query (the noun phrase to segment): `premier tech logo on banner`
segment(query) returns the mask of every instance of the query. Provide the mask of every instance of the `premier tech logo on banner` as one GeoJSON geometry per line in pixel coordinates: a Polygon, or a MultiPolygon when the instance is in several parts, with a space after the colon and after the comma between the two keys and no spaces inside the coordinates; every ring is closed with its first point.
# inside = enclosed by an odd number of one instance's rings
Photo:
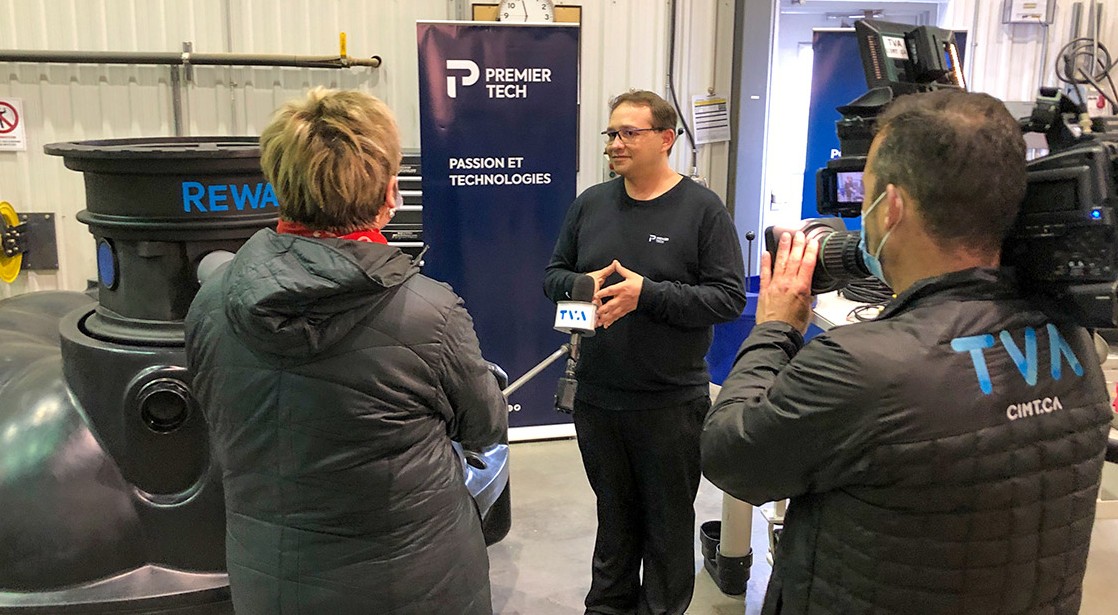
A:
{"type": "MultiPolygon", "coordinates": [[[[419,82],[419,112],[424,239],[432,246],[424,258],[424,274],[451,285],[468,307],[484,356],[512,374],[523,375],[567,340],[552,327],[556,308],[538,288],[577,185],[578,87],[578,26],[574,25],[518,25],[471,22],[419,22],[416,27],[419,82]]],[[[569,416],[554,412],[555,381],[563,374],[562,365],[553,365],[509,397],[510,423],[514,428],[570,422],[569,416]]]]}
{"type": "MultiPolygon", "coordinates": [[[[542,67],[514,68],[510,67],[484,68],[485,86],[488,98],[495,99],[520,99],[527,98],[529,94],[529,84],[551,82],[552,69],[542,67]]],[[[476,62],[466,59],[447,59],[446,64],[447,77],[446,75],[447,92],[448,98],[457,98],[459,84],[465,88],[477,84],[482,71],[476,62]]]]}

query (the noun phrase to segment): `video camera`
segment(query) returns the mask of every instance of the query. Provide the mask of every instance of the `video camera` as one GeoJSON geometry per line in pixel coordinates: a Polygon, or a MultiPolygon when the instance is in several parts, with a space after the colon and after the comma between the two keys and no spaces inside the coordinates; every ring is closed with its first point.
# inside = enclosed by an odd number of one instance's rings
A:
{"type": "MultiPolygon", "coordinates": [[[[1118,327],[1118,173],[1118,118],[1087,118],[1084,108],[1053,88],[1042,88],[1030,117],[1021,119],[1022,131],[1045,133],[1050,154],[1028,162],[1028,187],[1016,223],[1002,246],[1002,264],[1013,269],[1023,292],[1056,300],[1068,308],[1080,324],[1097,329],[1118,327]]],[[[943,88],[965,88],[953,33],[938,28],[862,20],[855,26],[870,92],[837,110],[843,116],[836,124],[842,155],[817,172],[817,208],[820,213],[843,217],[859,216],[865,192],[861,180],[878,113],[897,96],[943,88]]],[[[799,230],[820,241],[819,259],[813,278],[813,293],[829,292],[869,275],[858,248],[859,231],[847,231],[839,219],[805,219],[797,229],[768,227],[765,234],[766,248],[773,254],[782,231],[799,230]]]]}
{"type": "Polygon", "coordinates": [[[965,88],[956,42],[952,31],[928,26],[915,26],[871,20],[861,20],[854,25],[869,91],[847,105],[837,108],[842,117],[835,125],[840,142],[841,157],[830,161],[816,176],[818,211],[825,214],[851,217],[859,215],[864,192],[862,177],[878,114],[897,96],[946,88],[965,88]]]}

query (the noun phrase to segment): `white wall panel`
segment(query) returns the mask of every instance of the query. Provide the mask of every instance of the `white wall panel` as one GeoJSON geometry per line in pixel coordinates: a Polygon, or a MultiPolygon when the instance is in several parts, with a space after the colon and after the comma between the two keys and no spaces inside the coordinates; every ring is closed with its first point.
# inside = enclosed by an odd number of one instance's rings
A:
{"type": "MultiPolygon", "coordinates": [[[[630,89],[647,89],[668,98],[669,27],[671,22],[671,2],[664,0],[602,0],[581,2],[559,1],[557,5],[582,5],[582,70],[579,191],[606,178],[607,166],[600,133],[609,122],[608,100],[630,89]]],[[[691,124],[691,98],[695,95],[705,95],[712,89],[715,94],[730,97],[734,0],[678,0],[676,4],[676,24],[674,84],[683,119],[691,124]]],[[[722,143],[699,146],[699,172],[725,200],[728,146],[722,143]]],[[[690,142],[681,134],[671,157],[672,166],[685,175],[691,172],[690,142]]]]}
{"type": "Polygon", "coordinates": [[[608,124],[609,112],[607,104],[610,98],[630,89],[645,89],[665,94],[667,66],[667,46],[668,2],[661,0],[602,0],[581,2],[561,2],[557,5],[582,5],[580,109],[579,192],[605,178],[607,166],[601,132],[608,124]]]}
{"type": "MultiPolygon", "coordinates": [[[[382,56],[382,68],[345,70],[226,67],[194,67],[192,80],[184,87],[184,134],[259,134],[276,106],[316,85],[360,89],[385,99],[397,114],[405,147],[419,147],[417,63],[415,21],[468,17],[470,0],[0,0],[0,49],[102,51],[180,51],[183,42],[190,41],[195,52],[275,53],[326,55],[338,52],[338,32],[346,31],[350,56],[382,56]]],[[[41,153],[44,144],[59,141],[173,135],[170,71],[168,67],[0,63],[0,96],[23,99],[29,147],[26,152],[0,152],[0,200],[8,200],[20,211],[58,214],[59,274],[22,274],[14,285],[0,284],[0,297],[44,288],[82,289],[95,274],[92,236],[73,216],[85,206],[81,174],[65,169],[61,160],[41,153]]],[[[579,190],[601,181],[606,174],[600,132],[608,122],[607,99],[632,87],[666,93],[669,0],[559,0],[556,5],[582,5],[579,190]]],[[[676,87],[686,114],[691,96],[714,86],[717,93],[729,95],[734,0],[678,0],[676,87]]],[[[701,146],[700,173],[712,178],[715,190],[725,194],[726,145],[701,146]]],[[[690,153],[684,137],[672,158],[677,169],[690,172],[690,153]]]]}
{"type": "MultiPolygon", "coordinates": [[[[1002,23],[1003,2],[999,0],[953,0],[948,5],[947,16],[940,24],[945,27],[969,31],[967,64],[970,75],[970,89],[987,93],[1007,101],[1033,101],[1041,85],[1058,86],[1054,67],[1059,50],[1071,40],[1071,26],[1073,7],[1077,2],[1070,0],[1057,0],[1054,24],[1047,27],[1031,24],[1010,25],[1002,23]]],[[[1100,39],[1118,59],[1118,0],[1105,0],[1100,32],[1100,39]]],[[[1078,0],[1085,8],[1090,4],[1089,0],[1078,0]]],[[[1086,12],[1082,30],[1086,32],[1086,12]]]]}
{"type": "MultiPolygon", "coordinates": [[[[283,53],[327,56],[339,52],[338,32],[346,31],[350,56],[381,55],[385,64],[379,69],[356,68],[344,70],[194,66],[192,80],[184,87],[185,134],[258,134],[278,105],[317,85],[362,89],[385,99],[398,113],[405,146],[418,147],[417,80],[414,23],[417,19],[447,19],[456,3],[446,0],[379,1],[245,0],[0,0],[0,48],[93,51],[178,51],[189,40],[196,52],[283,53]]],[[[81,174],[65,169],[61,160],[42,154],[42,145],[56,141],[173,135],[170,71],[168,67],[0,63],[0,95],[23,99],[29,146],[27,152],[0,152],[0,199],[9,201],[20,211],[52,212],[58,215],[59,274],[22,274],[14,285],[0,285],[0,297],[27,291],[53,288],[82,289],[95,274],[92,236],[73,216],[85,206],[81,174]]]]}
{"type": "MultiPolygon", "coordinates": [[[[692,97],[713,94],[729,99],[731,95],[732,79],[734,4],[731,0],[719,0],[712,2],[680,2],[678,8],[674,78],[676,91],[686,122],[692,125],[691,108],[692,97]]],[[[698,146],[699,175],[706,179],[710,187],[725,201],[729,166],[729,142],[722,142],[698,146]]],[[[673,167],[685,174],[690,174],[692,169],[690,145],[685,135],[681,135],[672,156],[673,167]]]]}

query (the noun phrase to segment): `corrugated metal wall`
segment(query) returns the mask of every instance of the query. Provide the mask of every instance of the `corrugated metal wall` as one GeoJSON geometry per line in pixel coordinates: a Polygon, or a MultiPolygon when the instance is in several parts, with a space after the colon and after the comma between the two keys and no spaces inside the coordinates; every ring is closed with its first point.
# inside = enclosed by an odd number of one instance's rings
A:
{"type": "MultiPolygon", "coordinates": [[[[1030,24],[1012,25],[1002,23],[1003,2],[990,0],[953,0],[948,6],[947,15],[940,25],[954,29],[966,30],[972,33],[968,41],[968,60],[970,76],[970,89],[985,92],[1007,101],[1033,101],[1041,85],[1058,85],[1055,73],[1055,62],[1061,48],[1072,39],[1071,24],[1074,4],[1082,4],[1084,8],[1093,3],[1089,0],[1057,0],[1054,24],[1048,27],[1030,24]]],[[[1118,0],[1105,0],[1099,38],[1118,57],[1118,0]]],[[[1086,32],[1086,16],[1084,16],[1082,32],[1086,32]]]]}
{"type": "MultiPolygon", "coordinates": [[[[382,1],[138,0],[7,0],[0,3],[0,48],[99,51],[180,51],[184,41],[191,41],[194,51],[328,55],[338,53],[338,32],[347,31],[350,55],[382,55],[385,64],[379,69],[321,70],[313,69],[194,67],[192,81],[185,89],[186,134],[257,134],[280,103],[315,85],[363,89],[386,99],[397,111],[406,143],[417,147],[415,19],[446,19],[452,4],[444,0],[382,1]]],[[[73,216],[85,206],[81,174],[65,169],[60,159],[43,155],[42,145],[56,141],[172,135],[170,69],[163,67],[3,63],[0,95],[23,99],[28,141],[27,153],[0,152],[0,199],[10,201],[18,210],[57,213],[60,274],[24,274],[11,286],[0,284],[0,296],[45,288],[82,289],[95,274],[92,236],[73,216]]]]}
{"type": "MultiPolygon", "coordinates": [[[[0,0],[0,49],[104,51],[180,51],[185,40],[198,52],[277,53],[326,55],[338,52],[338,32],[346,31],[350,56],[381,55],[382,68],[337,70],[311,69],[195,67],[184,98],[185,134],[258,134],[277,105],[316,85],[361,89],[385,99],[396,112],[405,147],[419,147],[415,20],[468,18],[470,1],[449,0],[0,0]]],[[[27,152],[0,152],[0,197],[24,212],[52,212],[58,215],[59,274],[22,274],[14,285],[0,284],[0,297],[39,289],[82,289],[95,274],[92,237],[73,216],[85,206],[81,174],[65,169],[61,160],[42,154],[43,144],[59,141],[173,135],[170,71],[165,67],[0,63],[0,96],[23,99],[28,141],[27,152]]],[[[608,122],[607,98],[631,87],[666,92],[669,0],[556,1],[557,5],[582,6],[580,150],[580,190],[601,180],[606,175],[600,132],[608,122]]],[[[710,88],[729,96],[733,0],[679,0],[676,77],[677,92],[685,111],[693,94],[704,94],[710,88]]],[[[700,169],[724,195],[727,147],[723,144],[701,147],[700,169]]],[[[682,172],[690,171],[690,151],[682,141],[673,158],[682,172]]]]}
{"type": "MultiPolygon", "coordinates": [[[[339,31],[347,31],[350,55],[381,55],[385,64],[379,69],[332,70],[198,67],[186,90],[185,123],[187,134],[258,134],[277,105],[316,85],[363,89],[383,98],[397,111],[405,146],[419,146],[414,22],[419,19],[451,19],[469,16],[469,1],[459,0],[0,0],[0,49],[179,51],[184,40],[192,42],[196,51],[326,54],[337,52],[339,31]]],[[[61,160],[42,155],[42,145],[56,141],[172,134],[170,71],[164,67],[23,64],[1,63],[0,96],[23,98],[29,146],[27,153],[0,152],[0,199],[12,202],[19,210],[57,213],[60,274],[22,274],[14,285],[0,284],[0,296],[46,288],[80,289],[95,274],[91,235],[73,217],[85,204],[80,174],[64,169],[61,160]]],[[[582,87],[580,121],[580,190],[606,176],[599,133],[608,121],[607,98],[633,86],[667,93],[669,0],[560,0],[557,5],[582,6],[582,87]]],[[[1001,1],[951,0],[941,25],[971,31],[971,87],[1008,100],[1032,100],[1040,80],[1040,60],[1045,57],[1044,84],[1056,83],[1052,67],[1060,47],[1069,40],[1072,1],[1060,0],[1055,24],[1046,30],[1038,25],[1001,25],[1001,1]]],[[[730,95],[734,0],[678,0],[675,84],[686,114],[691,96],[709,92],[730,95]]],[[[699,167],[717,193],[726,194],[728,145],[700,146],[699,167]]],[[[1101,39],[1118,48],[1118,2],[1107,0],[1101,39]]],[[[682,136],[672,161],[681,172],[690,172],[690,150],[682,136]]]]}

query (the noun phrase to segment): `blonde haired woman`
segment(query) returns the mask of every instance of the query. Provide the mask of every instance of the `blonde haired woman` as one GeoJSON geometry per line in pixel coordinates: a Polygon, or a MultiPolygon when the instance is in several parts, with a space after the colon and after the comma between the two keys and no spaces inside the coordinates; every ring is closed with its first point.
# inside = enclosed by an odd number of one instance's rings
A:
{"type": "Polygon", "coordinates": [[[451,288],[420,275],[416,263],[397,249],[387,245],[380,231],[401,199],[396,177],[400,161],[399,134],[390,110],[378,99],[360,92],[317,89],[281,107],[261,137],[261,164],[280,201],[280,225],[254,234],[225,269],[204,283],[187,316],[187,351],[197,396],[207,415],[216,458],[222,466],[227,512],[227,560],[234,607],[239,615],[297,613],[491,613],[487,557],[478,514],[462,480],[462,468],[450,441],[477,449],[500,441],[507,428],[506,404],[481,355],[470,317],[451,288]]]}

